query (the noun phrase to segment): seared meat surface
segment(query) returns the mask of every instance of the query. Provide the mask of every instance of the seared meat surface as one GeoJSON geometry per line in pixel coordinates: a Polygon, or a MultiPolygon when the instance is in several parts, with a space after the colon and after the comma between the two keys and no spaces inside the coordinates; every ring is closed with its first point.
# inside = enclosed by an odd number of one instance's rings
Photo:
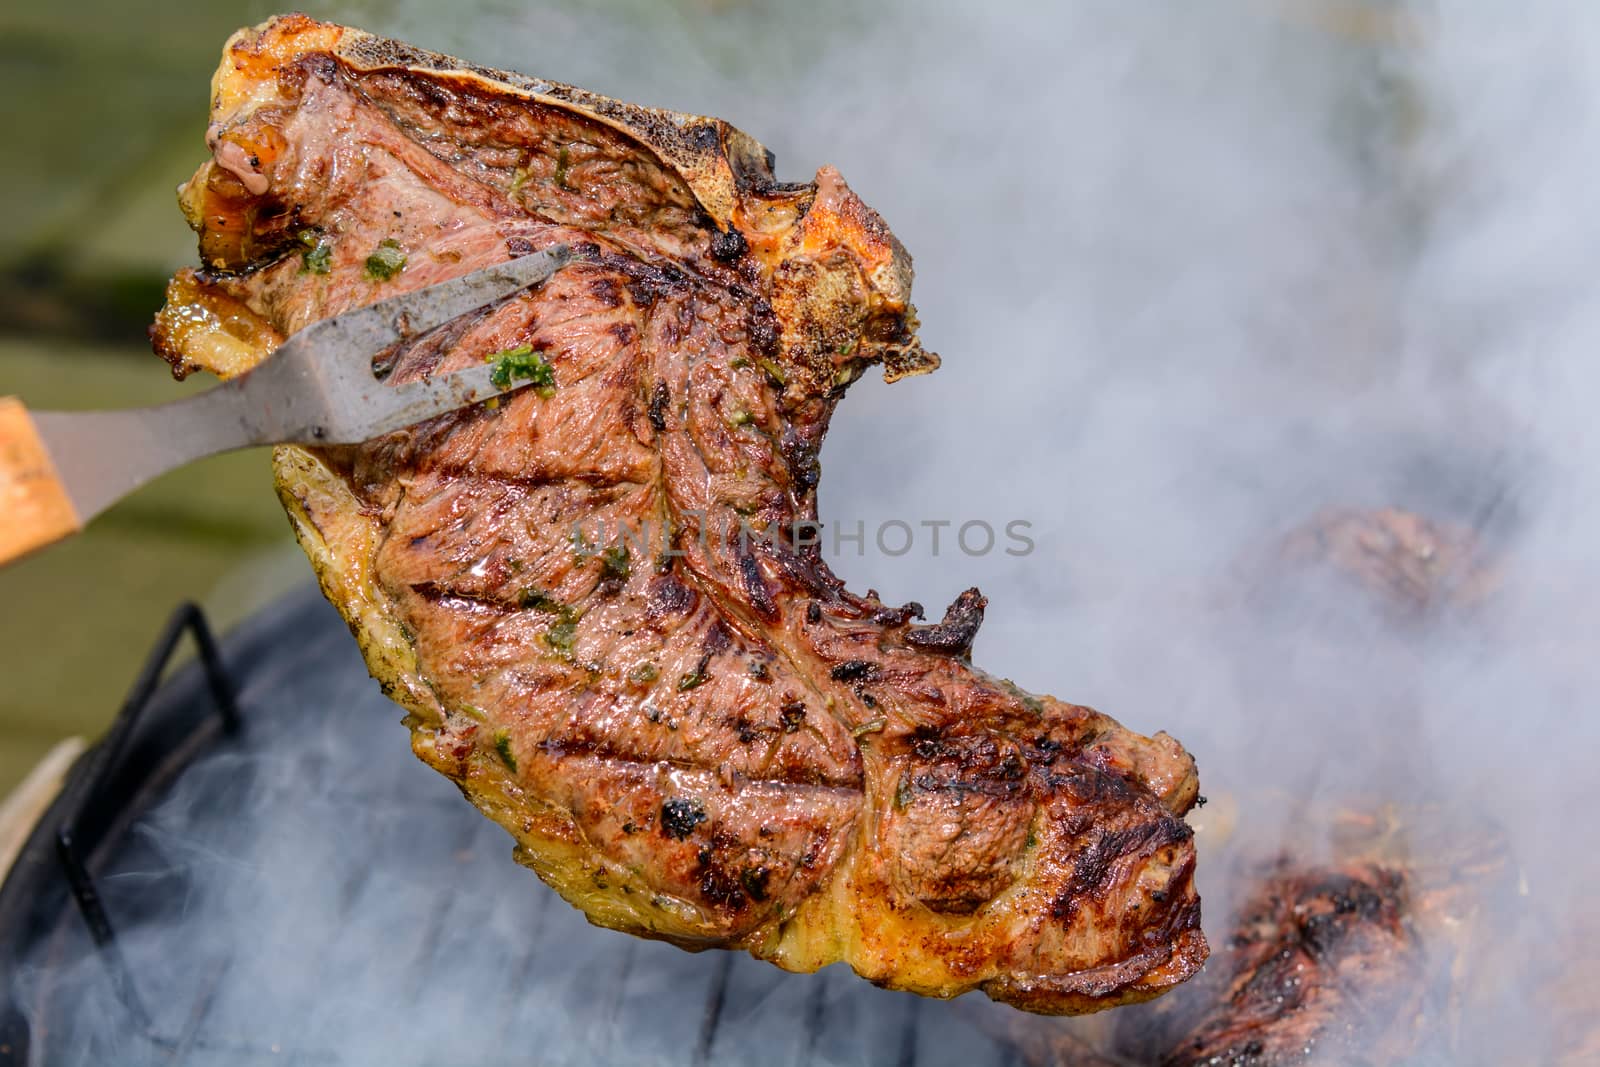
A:
{"type": "Polygon", "coordinates": [[[1200,1067],[1207,1064],[1273,1065],[1359,1062],[1396,1063],[1415,1050],[1412,1023],[1426,991],[1423,951],[1410,924],[1407,876],[1402,871],[1368,863],[1300,868],[1283,859],[1259,874],[1218,958],[1197,985],[1196,994],[1137,1028],[1119,1026],[1119,1049],[1138,1062],[1170,1067],[1200,1067]]]}
{"type": "Polygon", "coordinates": [[[1495,925],[1515,893],[1506,841],[1491,825],[1473,824],[1436,809],[1344,811],[1327,826],[1298,828],[1307,839],[1325,835],[1332,855],[1322,860],[1297,859],[1285,852],[1265,860],[1239,858],[1228,879],[1237,901],[1223,941],[1202,975],[1160,1002],[1119,1014],[1097,1029],[1068,1028],[1058,1022],[1016,1017],[1007,1027],[1027,1062],[1036,1067],[1215,1067],[1334,1067],[1475,1061],[1475,1050],[1463,1045],[1463,1015],[1502,1006],[1505,990],[1494,983],[1524,964],[1505,958],[1505,937],[1495,925]]]}
{"type": "Polygon", "coordinates": [[[306,324],[377,299],[562,242],[578,260],[548,283],[382,356],[380,369],[397,384],[513,352],[534,365],[538,387],[353,448],[277,450],[278,490],[329,597],[345,613],[375,675],[407,712],[415,751],[517,839],[516,855],[598,924],[691,947],[744,948],[785,968],[809,971],[841,959],[874,982],[940,997],[975,989],[1033,1011],[1073,1014],[1152,997],[1191,976],[1205,958],[1187,812],[1199,785],[1192,758],[1168,735],[1140,736],[1094,710],[1031,694],[973,668],[967,657],[986,602],[972,589],[936,624],[916,624],[922,610],[851,593],[824,565],[812,533],[822,438],[844,388],[876,362],[891,379],[937,366],[916,340],[907,253],[831,168],[803,186],[775,182],[766,150],[721,121],[637,108],[554,83],[480,68],[340,27],[288,16],[234,37],[215,80],[208,160],[180,194],[205,264],[176,278],[152,335],[176,370],[242,371],[306,324]]]}
{"type": "Polygon", "coordinates": [[[1298,868],[1286,859],[1260,871],[1223,947],[1202,975],[1177,994],[1093,1040],[1019,1021],[1013,1035],[1028,1062],[1039,1067],[1101,1067],[1106,1064],[1130,1064],[1142,1067],[1284,1067],[1303,1064],[1400,1063],[1416,1051],[1414,1019],[1425,992],[1423,952],[1409,923],[1406,874],[1374,864],[1298,868]]]}

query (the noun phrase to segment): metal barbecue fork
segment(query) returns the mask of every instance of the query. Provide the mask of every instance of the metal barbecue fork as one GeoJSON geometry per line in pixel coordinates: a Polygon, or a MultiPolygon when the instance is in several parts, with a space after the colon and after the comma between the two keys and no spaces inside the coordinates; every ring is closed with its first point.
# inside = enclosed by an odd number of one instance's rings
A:
{"type": "Polygon", "coordinates": [[[206,456],[253,445],[288,443],[328,445],[358,443],[526,385],[502,375],[497,386],[491,363],[392,387],[375,378],[371,361],[379,352],[551,277],[571,260],[568,247],[561,245],[314,323],[293,335],[254,369],[205,392],[152,407],[90,412],[28,412],[17,398],[0,397],[0,565],[68,536],[120,498],[160,474],[206,456]]]}

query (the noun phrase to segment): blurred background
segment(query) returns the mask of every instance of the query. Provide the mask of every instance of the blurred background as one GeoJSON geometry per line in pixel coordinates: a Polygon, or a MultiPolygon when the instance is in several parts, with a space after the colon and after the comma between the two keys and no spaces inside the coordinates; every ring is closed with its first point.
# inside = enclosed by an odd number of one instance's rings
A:
{"type": "MultiPolygon", "coordinates": [[[[208,80],[229,32],[270,12],[261,4],[130,4],[90,0],[82,5],[9,4],[0,13],[0,90],[8,147],[0,164],[0,197],[13,206],[0,219],[0,392],[41,408],[123,406],[168,400],[177,389],[144,336],[170,272],[194,259],[194,240],[176,210],[174,188],[202,159],[208,80]]],[[[245,453],[214,459],[164,478],[121,503],[73,541],[0,572],[0,647],[5,647],[5,685],[0,691],[0,796],[60,738],[73,734],[97,735],[110,719],[169,609],[184,598],[198,599],[222,619],[237,619],[270,594],[291,558],[286,524],[271,492],[265,454],[245,453]]]]}

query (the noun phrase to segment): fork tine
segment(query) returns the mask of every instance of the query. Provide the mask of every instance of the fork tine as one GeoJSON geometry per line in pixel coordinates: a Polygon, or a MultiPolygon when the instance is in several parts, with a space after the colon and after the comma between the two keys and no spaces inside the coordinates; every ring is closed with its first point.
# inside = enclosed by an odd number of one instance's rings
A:
{"type": "Polygon", "coordinates": [[[528,382],[518,381],[501,388],[492,381],[493,365],[485,364],[392,387],[375,383],[350,409],[352,418],[337,419],[318,436],[314,432],[308,435],[308,443],[353,444],[392,432],[426,419],[526,386],[528,382]]]}
{"type": "Polygon", "coordinates": [[[453,319],[551,277],[572,259],[568,245],[556,246],[413,292],[403,294],[321,321],[295,335],[289,343],[302,348],[301,358],[330,359],[341,356],[366,360],[398,342],[411,339],[453,319]]]}

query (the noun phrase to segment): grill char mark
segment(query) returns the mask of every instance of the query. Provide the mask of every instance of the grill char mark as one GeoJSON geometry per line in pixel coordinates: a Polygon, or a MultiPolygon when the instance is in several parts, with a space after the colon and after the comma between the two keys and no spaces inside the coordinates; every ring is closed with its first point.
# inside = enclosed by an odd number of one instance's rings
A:
{"type": "Polygon", "coordinates": [[[260,214],[226,168],[203,166],[184,194],[208,259],[230,271],[204,283],[246,304],[284,334],[374,296],[358,268],[368,245],[393,239],[409,256],[390,289],[411,288],[559,241],[574,247],[579,263],[444,340],[396,353],[392,382],[448,371],[525,343],[546,354],[558,383],[550,398],[531,390],[349,450],[278,453],[279,486],[327,588],[363,641],[373,670],[410,710],[416,750],[518,838],[518,855],[599,922],[693,946],[745,947],[800,970],[831,963],[843,944],[855,969],[881,983],[946,995],[976,987],[1035,1011],[1076,1012],[1155,995],[1193,972],[1204,957],[1188,839],[1174,827],[1195,796],[1194,764],[1169,737],[1143,738],[1093,710],[1025,694],[965,664],[984,602],[969,590],[935,627],[908,627],[921,610],[851,593],[827,568],[816,545],[725,537],[736,516],[784,531],[816,520],[817,455],[835,402],[871,362],[895,377],[934,366],[913,336],[909,259],[878,218],[827,168],[808,186],[773,183],[765,150],[714,119],[677,122],[573,89],[474,68],[294,16],[235,39],[219,79],[215,133],[228,143],[283,144],[250,181],[287,212],[260,214]],[[282,216],[336,235],[328,276],[308,280],[280,242],[282,216]],[[630,545],[583,532],[654,531],[630,545]],[[1065,893],[1071,913],[1047,914],[1065,893]]]}

